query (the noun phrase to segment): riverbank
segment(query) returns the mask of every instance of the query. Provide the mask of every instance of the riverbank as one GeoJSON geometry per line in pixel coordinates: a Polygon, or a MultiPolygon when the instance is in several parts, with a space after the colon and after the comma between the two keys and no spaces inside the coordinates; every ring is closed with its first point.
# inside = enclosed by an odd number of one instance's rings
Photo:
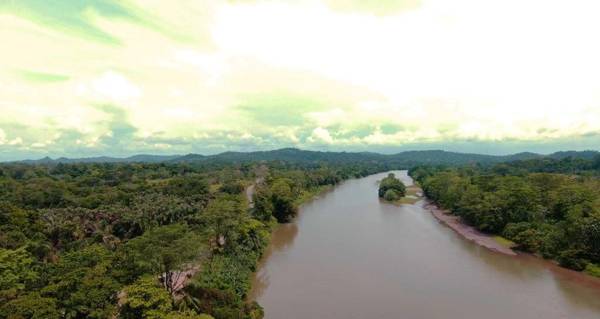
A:
{"type": "Polygon", "coordinates": [[[442,209],[425,197],[421,188],[416,184],[410,186],[410,192],[407,192],[407,195],[413,195],[408,203],[413,204],[421,199],[425,199],[424,208],[432,213],[433,216],[438,220],[466,239],[490,250],[515,257],[517,254],[511,247],[515,244],[510,241],[498,236],[486,234],[469,225],[462,221],[460,217],[452,214],[450,211],[442,209]]]}
{"type": "MultiPolygon", "coordinates": [[[[260,257],[256,262],[252,273],[250,277],[252,284],[248,286],[245,296],[245,302],[249,304],[256,302],[256,296],[258,292],[265,288],[261,280],[257,278],[257,271],[266,261],[270,256],[273,249],[282,245],[281,242],[286,243],[289,239],[294,237],[297,233],[296,216],[290,223],[277,223],[274,218],[273,221],[269,226],[269,244],[260,253],[260,257]],[[273,237],[275,236],[277,237],[274,244],[273,237]]],[[[341,184],[341,183],[334,185],[324,185],[302,190],[298,196],[294,201],[294,205],[300,210],[302,206],[325,195],[326,193],[331,191],[341,184]]]]}
{"type": "Polygon", "coordinates": [[[336,186],[334,185],[322,185],[324,186],[320,186],[305,190],[303,190],[299,196],[298,196],[294,202],[296,206],[300,207],[302,205],[316,198],[317,198],[326,192],[331,190],[336,186]]]}
{"type": "Polygon", "coordinates": [[[428,209],[436,219],[444,224],[466,239],[493,251],[512,256],[516,256],[517,254],[514,250],[510,248],[508,243],[502,243],[492,235],[486,234],[481,232],[474,227],[468,225],[462,221],[460,217],[452,214],[448,211],[440,208],[436,205],[428,201],[423,208],[428,209]]]}

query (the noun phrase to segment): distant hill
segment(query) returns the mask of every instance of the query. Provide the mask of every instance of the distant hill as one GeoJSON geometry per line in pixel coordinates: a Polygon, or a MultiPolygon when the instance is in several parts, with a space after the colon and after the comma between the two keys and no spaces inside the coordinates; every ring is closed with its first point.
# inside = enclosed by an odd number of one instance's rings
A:
{"type": "Polygon", "coordinates": [[[589,151],[564,151],[556,152],[547,156],[548,157],[553,159],[557,159],[559,160],[567,158],[581,159],[585,159],[589,160],[595,158],[598,154],[599,156],[600,152],[596,151],[592,151],[588,150],[589,151]]]}
{"type": "Polygon", "coordinates": [[[495,163],[542,158],[545,156],[533,153],[521,153],[504,156],[500,156],[466,153],[451,152],[440,150],[407,151],[389,155],[369,152],[331,152],[309,151],[292,148],[287,148],[269,151],[247,152],[227,152],[209,156],[204,156],[191,154],[172,160],[175,162],[188,162],[201,161],[208,162],[215,161],[240,163],[258,161],[282,161],[302,163],[330,162],[335,163],[361,162],[370,161],[384,162],[398,166],[409,166],[421,164],[436,164],[457,165],[475,163],[495,163]]]}
{"type": "Polygon", "coordinates": [[[68,158],[62,157],[55,159],[49,157],[45,157],[41,159],[35,160],[27,160],[19,161],[20,163],[35,164],[47,164],[70,163],[115,163],[138,162],[151,163],[164,162],[176,159],[181,157],[181,155],[154,155],[138,154],[140,155],[129,156],[131,157],[122,158],[102,156],[98,157],[78,158],[68,158]]]}
{"type": "Polygon", "coordinates": [[[377,162],[383,162],[391,165],[406,167],[422,164],[462,165],[472,163],[490,164],[497,163],[539,159],[563,159],[567,158],[582,159],[591,159],[600,154],[598,151],[566,151],[545,155],[527,152],[501,156],[466,153],[451,152],[440,150],[408,151],[392,154],[384,154],[368,152],[327,152],[302,150],[294,148],[285,148],[269,151],[241,152],[226,152],[214,155],[189,154],[185,155],[150,155],[142,154],[124,158],[108,157],[104,156],[84,158],[61,158],[53,159],[46,157],[41,159],[20,161],[21,163],[36,164],[81,163],[121,163],[132,162],[155,163],[163,162],[180,163],[242,163],[262,161],[283,161],[302,164],[319,163],[377,162]]]}
{"type": "Polygon", "coordinates": [[[410,165],[425,164],[436,164],[459,165],[473,163],[496,163],[513,161],[527,159],[533,159],[543,157],[543,155],[531,153],[520,153],[511,155],[501,156],[466,153],[461,153],[438,150],[432,150],[428,151],[409,151],[396,154],[390,156],[394,162],[405,163],[410,165]]]}
{"type": "Polygon", "coordinates": [[[292,148],[281,149],[268,151],[244,152],[226,152],[209,156],[201,156],[190,154],[178,159],[174,159],[175,162],[206,161],[215,161],[241,163],[245,162],[266,161],[281,161],[305,163],[310,162],[348,162],[359,161],[380,160],[384,159],[386,155],[376,153],[360,152],[331,152],[309,151],[292,148]]]}

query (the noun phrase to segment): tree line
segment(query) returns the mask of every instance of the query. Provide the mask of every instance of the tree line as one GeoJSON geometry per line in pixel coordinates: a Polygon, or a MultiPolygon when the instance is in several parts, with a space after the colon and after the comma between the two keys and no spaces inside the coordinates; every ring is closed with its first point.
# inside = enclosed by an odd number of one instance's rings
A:
{"type": "Polygon", "coordinates": [[[501,235],[515,242],[518,249],[536,254],[556,261],[562,266],[577,270],[583,270],[594,275],[600,275],[600,180],[597,176],[599,167],[595,166],[600,160],[587,160],[583,166],[580,160],[552,160],[548,169],[554,173],[546,173],[543,165],[547,160],[517,162],[486,167],[475,165],[456,168],[427,166],[414,167],[409,173],[422,187],[426,195],[440,206],[459,216],[466,222],[484,232],[501,235]],[[560,165],[558,170],[555,163],[578,163],[576,168],[571,165],[560,165]]]}

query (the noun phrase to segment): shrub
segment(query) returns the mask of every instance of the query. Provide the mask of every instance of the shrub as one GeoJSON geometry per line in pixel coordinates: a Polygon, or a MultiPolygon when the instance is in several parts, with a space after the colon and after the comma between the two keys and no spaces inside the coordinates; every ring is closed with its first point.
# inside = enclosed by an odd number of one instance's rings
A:
{"type": "Polygon", "coordinates": [[[390,189],[386,191],[383,197],[386,201],[395,201],[399,199],[400,197],[397,192],[391,189],[390,189]]]}
{"type": "Polygon", "coordinates": [[[600,277],[600,265],[592,264],[594,263],[588,263],[584,271],[588,274],[596,277],[600,277]]]}
{"type": "Polygon", "coordinates": [[[583,270],[586,266],[587,262],[579,256],[582,254],[579,250],[574,249],[570,249],[564,251],[559,254],[558,260],[559,264],[564,267],[579,271],[583,270]]]}

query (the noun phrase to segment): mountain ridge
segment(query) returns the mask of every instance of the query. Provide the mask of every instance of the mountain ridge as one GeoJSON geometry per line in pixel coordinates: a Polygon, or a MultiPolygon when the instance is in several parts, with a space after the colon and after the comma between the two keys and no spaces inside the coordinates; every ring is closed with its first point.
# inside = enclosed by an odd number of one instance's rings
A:
{"type": "Polygon", "coordinates": [[[330,162],[375,161],[382,160],[397,164],[457,164],[480,163],[495,163],[544,158],[556,159],[575,158],[590,159],[600,155],[600,152],[591,150],[581,151],[561,151],[545,155],[528,152],[524,152],[506,155],[494,155],[454,152],[442,150],[417,150],[407,151],[391,154],[384,154],[372,152],[351,152],[313,151],[294,148],[284,148],[276,150],[244,152],[229,151],[212,155],[206,155],[191,153],[184,155],[164,155],[138,154],[123,158],[106,156],[101,156],[82,158],[73,158],[61,157],[54,159],[47,156],[36,160],[29,160],[13,161],[9,163],[39,164],[100,163],[190,163],[218,161],[232,163],[238,163],[258,161],[320,162],[330,162]]]}

